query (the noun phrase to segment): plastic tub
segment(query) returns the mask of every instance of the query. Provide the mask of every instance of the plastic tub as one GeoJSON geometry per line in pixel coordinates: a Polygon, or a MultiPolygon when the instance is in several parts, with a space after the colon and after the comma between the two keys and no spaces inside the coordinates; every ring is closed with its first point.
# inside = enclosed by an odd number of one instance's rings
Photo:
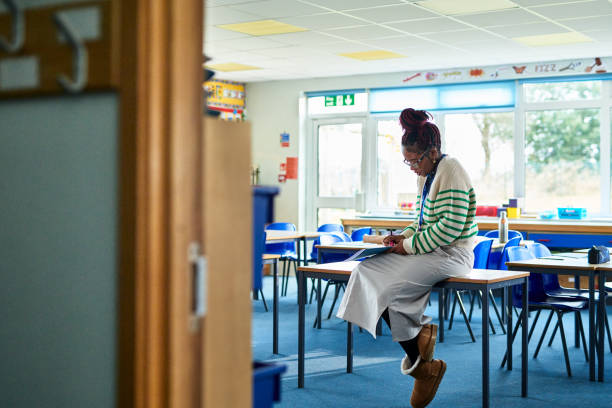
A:
{"type": "Polygon", "coordinates": [[[568,207],[564,208],[558,208],[558,218],[561,219],[581,219],[586,218],[586,212],[587,214],[586,208],[581,208],[568,207]]]}
{"type": "Polygon", "coordinates": [[[259,290],[262,286],[262,256],[265,249],[265,235],[264,228],[267,223],[273,222],[274,218],[274,198],[279,192],[279,187],[261,186],[253,186],[252,190],[253,198],[253,290],[259,290]]]}
{"type": "Polygon", "coordinates": [[[253,361],[253,408],[267,408],[272,407],[274,402],[280,402],[281,384],[281,375],[286,371],[287,367],[281,364],[265,363],[253,361]]]}

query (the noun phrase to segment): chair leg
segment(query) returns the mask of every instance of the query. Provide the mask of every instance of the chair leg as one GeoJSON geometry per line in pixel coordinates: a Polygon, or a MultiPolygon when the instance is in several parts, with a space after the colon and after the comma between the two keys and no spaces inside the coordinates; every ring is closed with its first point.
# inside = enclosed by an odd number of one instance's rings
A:
{"type": "Polygon", "coordinates": [[[551,347],[553,342],[556,335],[556,333],[559,327],[558,323],[557,323],[551,335],[548,345],[548,347],[551,347]]]}
{"type": "Polygon", "coordinates": [[[331,308],[330,308],[327,319],[329,320],[330,319],[335,306],[335,304],[338,298],[340,289],[337,283],[335,286],[335,293],[331,308]]]}
{"type": "Polygon", "coordinates": [[[496,301],[493,295],[492,290],[489,290],[489,296],[495,312],[496,314],[502,330],[503,334],[506,334],[506,332],[503,321],[497,306],[496,301]]]}
{"type": "MultiPolygon", "coordinates": [[[[455,292],[456,300],[459,300],[458,301],[460,308],[460,310],[462,314],[471,338],[472,342],[476,342],[476,340],[471,327],[461,296],[458,290],[455,292]]],[[[454,312],[454,307],[453,310],[454,312]]]]}
{"type": "Polygon", "coordinates": [[[561,311],[557,310],[556,313],[557,314],[559,330],[561,335],[562,342],[565,359],[567,372],[568,373],[568,377],[572,377],[570,364],[569,360],[569,356],[566,341],[564,329],[562,319],[563,315],[561,311]]]}
{"type": "MultiPolygon", "coordinates": [[[[519,315],[519,318],[518,318],[512,333],[512,343],[513,343],[516,336],[522,320],[521,319],[519,315]]],[[[503,368],[507,360],[508,356],[508,352],[506,349],[506,352],[502,360],[501,367],[502,368],[503,368]]]]}
{"type": "Polygon", "coordinates": [[[452,327],[454,319],[454,315],[458,298],[458,291],[453,289],[451,289],[450,295],[452,296],[454,293],[455,297],[454,295],[453,305],[451,309],[451,314],[449,318],[449,322],[448,329],[449,331],[452,330],[452,327]]]}
{"type": "Polygon", "coordinates": [[[268,309],[264,294],[262,289],[259,289],[259,292],[261,296],[261,300],[262,299],[265,311],[268,312],[268,309]]]}
{"type": "Polygon", "coordinates": [[[582,319],[580,312],[579,311],[576,315],[578,318],[579,330],[581,337],[583,345],[583,348],[585,356],[585,361],[587,362],[589,361],[589,357],[587,348],[586,341],[582,319]]]}
{"type": "Polygon", "coordinates": [[[312,301],[313,293],[317,292],[316,291],[315,278],[311,278],[311,285],[312,285],[311,289],[308,303],[311,304],[312,304],[312,301]]]}
{"type": "Polygon", "coordinates": [[[538,310],[535,317],[533,322],[532,323],[528,336],[528,342],[531,338],[533,333],[540,315],[541,311],[542,310],[538,310]]]}
{"type": "Polygon", "coordinates": [[[287,291],[286,287],[288,278],[288,264],[289,260],[287,259],[286,258],[283,262],[282,282],[281,283],[281,296],[286,296],[286,291],[287,291]]]}
{"type": "Polygon", "coordinates": [[[475,295],[473,291],[469,291],[470,295],[470,304],[469,321],[471,322],[473,312],[474,308],[474,304],[476,296],[475,295]]]}
{"type": "Polygon", "coordinates": [[[607,335],[610,351],[612,354],[612,338],[610,329],[609,320],[606,312],[605,315],[605,322],[604,320],[607,335]]]}
{"type": "Polygon", "coordinates": [[[543,331],[535,351],[533,356],[534,360],[537,356],[539,352],[544,339],[551,321],[553,316],[554,312],[555,311],[551,310],[543,331]]]}

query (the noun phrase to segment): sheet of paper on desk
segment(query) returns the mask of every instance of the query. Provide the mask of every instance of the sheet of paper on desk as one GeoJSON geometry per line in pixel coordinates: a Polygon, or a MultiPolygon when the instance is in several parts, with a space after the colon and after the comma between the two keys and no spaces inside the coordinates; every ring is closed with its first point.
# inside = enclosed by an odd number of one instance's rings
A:
{"type": "Polygon", "coordinates": [[[391,247],[381,245],[373,246],[359,250],[350,257],[344,261],[352,261],[357,259],[371,256],[379,254],[388,251],[391,247]]]}

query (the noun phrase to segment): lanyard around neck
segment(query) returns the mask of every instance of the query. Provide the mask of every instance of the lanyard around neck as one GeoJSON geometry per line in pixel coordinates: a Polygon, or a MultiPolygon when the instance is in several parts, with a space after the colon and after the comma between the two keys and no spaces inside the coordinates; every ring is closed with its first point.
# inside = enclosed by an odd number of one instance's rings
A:
{"type": "Polygon", "coordinates": [[[443,154],[435,165],[431,172],[426,176],[426,180],[423,187],[421,198],[418,229],[420,232],[423,222],[423,210],[426,200],[428,194],[437,171],[438,166],[441,161],[447,154],[443,154]]]}

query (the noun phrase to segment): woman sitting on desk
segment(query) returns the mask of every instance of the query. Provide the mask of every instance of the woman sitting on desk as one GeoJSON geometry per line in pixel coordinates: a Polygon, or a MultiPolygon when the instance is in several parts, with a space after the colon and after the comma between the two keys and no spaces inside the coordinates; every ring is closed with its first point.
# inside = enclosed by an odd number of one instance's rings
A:
{"type": "Polygon", "coordinates": [[[391,330],[393,340],[399,342],[406,354],[401,363],[401,373],[415,377],[415,382],[410,402],[413,407],[425,407],[434,397],[446,369],[446,363],[441,360],[433,360],[438,325],[430,324],[431,318],[424,315],[433,285],[447,278],[464,276],[471,271],[473,264],[473,249],[478,229],[474,219],[476,204],[474,191],[469,176],[457,160],[441,153],[441,140],[439,128],[430,121],[431,116],[428,112],[406,108],[400,115],[400,123],[404,131],[402,139],[402,152],[405,164],[418,175],[417,211],[420,216],[399,235],[385,236],[383,243],[392,247],[387,253],[364,260],[352,272],[337,316],[367,330],[375,337],[376,324],[381,316],[391,330]]]}

